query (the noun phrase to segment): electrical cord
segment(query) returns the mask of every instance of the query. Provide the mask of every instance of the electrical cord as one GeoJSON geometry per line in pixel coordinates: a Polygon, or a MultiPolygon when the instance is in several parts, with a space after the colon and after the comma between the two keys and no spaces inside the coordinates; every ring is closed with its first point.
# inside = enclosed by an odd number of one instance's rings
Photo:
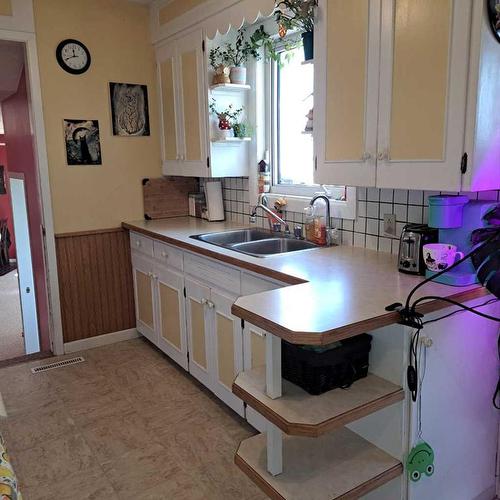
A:
{"type": "MultiPolygon", "coordinates": [[[[421,324],[425,325],[443,320],[456,314],[465,312],[465,310],[463,309],[459,309],[452,312],[434,319],[425,321],[421,324]]],[[[474,309],[476,309],[499,301],[500,299],[495,298],[487,301],[474,307],[474,309]]],[[[500,336],[499,339],[500,341],[500,336]]]]}
{"type": "MultiPolygon", "coordinates": [[[[398,310],[401,317],[401,324],[415,328],[411,338],[409,350],[409,362],[407,370],[407,382],[411,395],[412,401],[416,402],[419,395],[419,378],[418,367],[419,363],[418,358],[420,335],[424,325],[444,319],[457,313],[467,311],[489,320],[493,321],[500,322],[500,318],[489,315],[476,310],[478,308],[496,301],[498,299],[492,299],[482,304],[472,308],[451,299],[432,295],[420,297],[411,304],[411,299],[417,290],[426,284],[434,280],[438,277],[450,271],[479,252],[494,239],[498,237],[498,229],[480,245],[450,266],[419,283],[409,293],[406,300],[405,306],[399,303],[392,304],[386,307],[386,311],[391,311],[398,310]],[[418,304],[428,300],[436,300],[445,302],[459,307],[460,309],[444,316],[433,320],[423,321],[423,314],[415,310],[418,304]]],[[[493,403],[496,408],[500,409],[500,400],[497,404],[497,401],[500,397],[500,376],[497,385],[496,390],[493,396],[493,403]]],[[[498,342],[499,360],[500,358],[500,335],[499,335],[498,342]]]]}

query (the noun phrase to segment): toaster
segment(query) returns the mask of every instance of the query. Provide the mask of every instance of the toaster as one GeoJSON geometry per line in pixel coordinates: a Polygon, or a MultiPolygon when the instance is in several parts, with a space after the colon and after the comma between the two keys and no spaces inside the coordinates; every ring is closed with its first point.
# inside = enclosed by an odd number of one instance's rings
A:
{"type": "Polygon", "coordinates": [[[400,239],[398,262],[398,271],[406,273],[424,275],[426,268],[423,256],[423,245],[430,243],[434,243],[438,241],[438,230],[430,227],[424,224],[408,224],[404,226],[400,239]]]}

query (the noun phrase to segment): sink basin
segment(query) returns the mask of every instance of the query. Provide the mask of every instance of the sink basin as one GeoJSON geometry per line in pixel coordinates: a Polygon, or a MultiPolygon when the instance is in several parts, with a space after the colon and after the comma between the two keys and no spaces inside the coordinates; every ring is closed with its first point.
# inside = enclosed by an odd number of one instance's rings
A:
{"type": "Polygon", "coordinates": [[[285,236],[263,229],[254,228],[256,229],[249,229],[226,231],[214,233],[208,233],[196,235],[192,235],[191,238],[246,254],[258,257],[262,257],[279,254],[317,248],[319,246],[304,240],[296,239],[290,236],[285,236]]]}
{"type": "Polygon", "coordinates": [[[252,255],[261,256],[285,253],[308,249],[318,248],[318,246],[307,241],[289,238],[278,237],[280,238],[273,238],[257,241],[235,244],[231,248],[238,251],[252,255]]]}
{"type": "Polygon", "coordinates": [[[214,233],[209,233],[191,236],[191,238],[197,239],[209,243],[221,246],[226,246],[240,243],[256,241],[273,237],[273,233],[264,229],[256,229],[250,229],[226,231],[214,233]]]}

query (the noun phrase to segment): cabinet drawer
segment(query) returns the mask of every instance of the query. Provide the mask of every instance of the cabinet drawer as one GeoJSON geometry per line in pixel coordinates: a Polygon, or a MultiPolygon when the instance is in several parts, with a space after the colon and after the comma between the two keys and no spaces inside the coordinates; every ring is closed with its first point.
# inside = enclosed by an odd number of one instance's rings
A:
{"type": "Polygon", "coordinates": [[[139,233],[130,232],[130,242],[132,251],[136,251],[141,253],[149,257],[153,257],[153,240],[144,236],[137,234],[139,233]]]}
{"type": "Polygon", "coordinates": [[[186,253],[184,259],[184,268],[185,272],[197,278],[205,281],[218,287],[239,295],[241,286],[240,279],[240,271],[213,261],[207,258],[202,258],[186,253]]]}
{"type": "Polygon", "coordinates": [[[244,272],[242,274],[242,285],[241,283],[242,291],[242,296],[250,295],[266,291],[274,290],[285,286],[287,285],[281,283],[258,277],[248,273],[244,272]]]}
{"type": "Polygon", "coordinates": [[[169,245],[156,240],[154,240],[153,245],[154,257],[161,263],[177,269],[182,271],[183,267],[183,256],[181,251],[169,245]]]}

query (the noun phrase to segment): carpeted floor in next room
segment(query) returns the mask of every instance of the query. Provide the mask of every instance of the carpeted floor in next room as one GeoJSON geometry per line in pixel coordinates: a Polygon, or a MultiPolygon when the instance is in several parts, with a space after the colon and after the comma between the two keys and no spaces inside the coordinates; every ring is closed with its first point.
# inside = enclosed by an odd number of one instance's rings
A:
{"type": "Polygon", "coordinates": [[[14,270],[5,275],[0,276],[0,361],[25,355],[24,344],[24,340],[22,336],[22,321],[17,271],[14,270]]]}
{"type": "Polygon", "coordinates": [[[29,368],[60,359],[54,358],[31,362],[0,369],[0,390],[8,416],[0,419],[0,431],[4,436],[25,500],[114,500],[119,499],[154,500],[262,500],[266,497],[233,463],[234,453],[240,441],[256,433],[247,423],[219,401],[191,377],[145,340],[135,339],[61,357],[66,358],[82,354],[86,362],[35,374],[29,368]]]}

